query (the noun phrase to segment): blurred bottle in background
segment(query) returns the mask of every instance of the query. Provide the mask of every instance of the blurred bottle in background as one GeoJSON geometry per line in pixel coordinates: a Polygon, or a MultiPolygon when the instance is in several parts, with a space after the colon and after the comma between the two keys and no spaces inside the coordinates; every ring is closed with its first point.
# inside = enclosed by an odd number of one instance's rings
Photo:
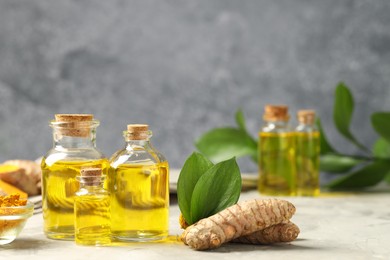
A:
{"type": "Polygon", "coordinates": [[[315,125],[315,117],[316,119],[315,111],[311,110],[298,110],[297,117],[299,123],[295,130],[296,132],[296,156],[297,178],[296,185],[297,183],[297,196],[318,196],[320,191],[319,184],[319,167],[320,145],[320,134],[315,125]]]}
{"type": "Polygon", "coordinates": [[[258,189],[261,194],[275,196],[292,196],[296,195],[296,169],[295,146],[295,133],[289,126],[289,120],[288,107],[283,105],[266,105],[263,117],[265,123],[259,133],[259,178],[258,189]]]}

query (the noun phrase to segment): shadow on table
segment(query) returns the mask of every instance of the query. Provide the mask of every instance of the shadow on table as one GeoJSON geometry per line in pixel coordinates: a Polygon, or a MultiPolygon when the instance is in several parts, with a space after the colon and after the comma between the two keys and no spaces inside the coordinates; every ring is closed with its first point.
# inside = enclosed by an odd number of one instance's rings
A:
{"type": "Polygon", "coordinates": [[[278,251],[285,250],[292,251],[301,250],[299,251],[306,250],[316,250],[320,249],[317,247],[313,247],[305,245],[299,245],[300,241],[304,241],[306,239],[297,239],[296,241],[289,243],[280,243],[269,245],[253,245],[237,243],[231,243],[225,244],[221,247],[214,250],[209,250],[204,252],[228,253],[231,252],[238,252],[259,251],[278,251]]]}
{"type": "Polygon", "coordinates": [[[48,248],[50,243],[48,241],[37,239],[21,238],[23,239],[17,239],[9,244],[3,245],[1,246],[0,251],[3,249],[9,249],[28,250],[34,250],[44,248],[48,248]]]}

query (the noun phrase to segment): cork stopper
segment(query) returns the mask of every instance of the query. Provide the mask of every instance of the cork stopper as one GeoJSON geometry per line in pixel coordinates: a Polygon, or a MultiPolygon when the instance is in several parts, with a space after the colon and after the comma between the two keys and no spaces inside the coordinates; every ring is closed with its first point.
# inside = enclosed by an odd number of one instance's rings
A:
{"type": "Polygon", "coordinates": [[[289,120],[288,107],[284,105],[266,105],[264,109],[263,119],[266,121],[287,121],[289,120]]]}
{"type": "Polygon", "coordinates": [[[92,121],[93,119],[93,115],[91,114],[55,114],[55,120],[58,122],[73,122],[92,121]]]}
{"type": "Polygon", "coordinates": [[[128,124],[127,127],[127,138],[130,140],[143,140],[147,138],[148,138],[149,134],[150,134],[149,127],[147,124],[128,124]]]}
{"type": "Polygon", "coordinates": [[[297,118],[300,123],[305,124],[314,124],[315,119],[316,115],[314,110],[299,110],[297,113],[297,118]]]}
{"type": "Polygon", "coordinates": [[[102,169],[100,168],[85,168],[80,171],[81,176],[80,177],[80,181],[90,186],[95,186],[100,184],[102,180],[101,178],[102,176],[102,169]]]}
{"type": "Polygon", "coordinates": [[[53,122],[57,123],[60,128],[60,133],[65,136],[82,137],[89,137],[90,133],[91,125],[92,120],[93,122],[93,115],[91,114],[55,114],[55,121],[53,122]]]}

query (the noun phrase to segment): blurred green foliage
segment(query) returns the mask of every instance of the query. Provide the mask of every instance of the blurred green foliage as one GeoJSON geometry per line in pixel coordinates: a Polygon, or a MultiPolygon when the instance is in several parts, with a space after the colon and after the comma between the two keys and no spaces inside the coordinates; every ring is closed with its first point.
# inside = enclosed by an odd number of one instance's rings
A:
{"type": "MultiPolygon", "coordinates": [[[[330,144],[319,119],[317,121],[317,125],[321,135],[321,150],[320,171],[338,175],[339,177],[330,182],[325,186],[331,189],[361,189],[366,187],[373,186],[384,180],[390,185],[390,112],[376,112],[371,115],[371,123],[378,136],[371,149],[367,148],[355,137],[350,128],[350,125],[354,110],[354,100],[350,89],[342,82],[336,86],[333,110],[333,118],[334,124],[339,133],[359,149],[359,155],[346,154],[338,151],[330,144]]],[[[225,160],[232,157],[250,156],[254,162],[257,162],[258,150],[257,152],[258,141],[249,134],[245,125],[245,120],[242,111],[238,110],[236,114],[236,119],[237,127],[228,127],[212,129],[201,136],[195,143],[198,150],[204,154],[211,160],[215,162],[225,160]]]]}

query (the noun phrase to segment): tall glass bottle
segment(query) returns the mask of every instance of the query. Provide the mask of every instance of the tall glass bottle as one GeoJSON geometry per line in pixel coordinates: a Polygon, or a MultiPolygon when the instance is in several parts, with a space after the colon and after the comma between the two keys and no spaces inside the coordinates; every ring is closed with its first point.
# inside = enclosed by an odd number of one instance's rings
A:
{"type": "Polygon", "coordinates": [[[109,194],[103,187],[104,177],[100,168],[86,168],[81,170],[81,176],[77,178],[80,182],[80,190],[76,192],[74,208],[75,214],[75,240],[76,244],[97,246],[109,244],[111,242],[110,221],[110,199],[109,194]]]}
{"type": "Polygon", "coordinates": [[[152,134],[147,125],[141,125],[133,124],[127,126],[127,131],[123,131],[126,143],[124,149],[120,150],[114,154],[110,160],[110,169],[108,175],[108,185],[111,196],[111,227],[113,239],[127,241],[142,241],[159,240],[165,238],[168,234],[169,192],[169,168],[168,163],[162,154],[155,150],[150,141],[152,134]]]}
{"type": "Polygon", "coordinates": [[[259,133],[259,178],[258,189],[260,193],[273,196],[294,196],[296,193],[295,182],[296,178],[295,155],[295,138],[294,133],[290,128],[288,124],[289,119],[288,108],[287,106],[266,105],[263,117],[265,124],[259,133]]]}
{"type": "Polygon", "coordinates": [[[296,128],[296,149],[297,171],[297,195],[302,196],[317,196],[320,190],[319,185],[319,167],[320,145],[320,134],[315,125],[315,111],[311,110],[300,110],[297,114],[299,124],[296,128]]]}
{"type": "Polygon", "coordinates": [[[103,169],[103,174],[106,174],[109,165],[108,161],[101,152],[96,149],[96,128],[100,123],[93,119],[93,115],[87,114],[57,114],[50,124],[53,129],[53,148],[43,157],[41,165],[42,171],[42,192],[43,206],[44,232],[46,236],[53,239],[70,240],[74,240],[74,201],[75,193],[79,188],[79,183],[75,177],[80,175],[80,169],[93,167],[103,169]]]}

